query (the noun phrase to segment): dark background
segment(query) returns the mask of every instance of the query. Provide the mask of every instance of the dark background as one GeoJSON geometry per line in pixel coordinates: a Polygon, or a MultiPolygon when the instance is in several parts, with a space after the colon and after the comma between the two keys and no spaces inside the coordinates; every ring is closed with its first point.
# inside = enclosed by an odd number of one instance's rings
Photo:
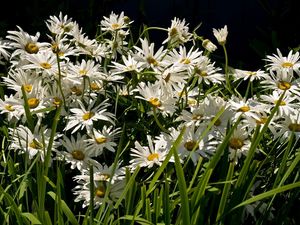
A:
{"type": "MultiPolygon", "coordinates": [[[[276,53],[276,48],[279,48],[284,54],[288,53],[290,49],[298,47],[300,43],[300,21],[299,16],[300,4],[300,0],[150,0],[49,0],[34,0],[22,1],[14,0],[5,2],[6,6],[2,5],[2,9],[0,15],[0,37],[5,37],[7,30],[15,30],[17,25],[21,26],[25,31],[33,35],[38,31],[45,36],[46,29],[45,20],[49,19],[49,16],[58,15],[60,11],[65,15],[72,18],[82,27],[84,31],[91,39],[96,32],[96,28],[104,16],[108,16],[113,11],[118,14],[122,11],[134,21],[133,27],[137,28],[143,24],[150,26],[160,26],[166,28],[170,26],[172,20],[175,16],[181,19],[185,19],[191,30],[200,23],[202,24],[197,33],[217,43],[212,33],[212,28],[222,28],[226,23],[229,31],[227,46],[228,46],[229,63],[232,67],[255,70],[262,67],[264,64],[263,58],[268,54],[276,53]]],[[[161,36],[154,32],[151,41],[160,43],[165,37],[165,33],[161,36]]],[[[214,54],[222,56],[222,52],[220,47],[214,54]]]]}

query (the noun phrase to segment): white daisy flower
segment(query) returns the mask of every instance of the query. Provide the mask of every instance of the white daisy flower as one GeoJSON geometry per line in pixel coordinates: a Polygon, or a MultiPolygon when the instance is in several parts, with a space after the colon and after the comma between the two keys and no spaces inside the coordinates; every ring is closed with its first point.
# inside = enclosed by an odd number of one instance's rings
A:
{"type": "Polygon", "coordinates": [[[76,140],[72,135],[70,140],[67,136],[63,136],[63,139],[61,140],[62,146],[65,148],[61,151],[57,151],[57,159],[62,160],[66,162],[71,164],[71,169],[75,169],[76,168],[80,171],[87,168],[91,164],[95,165],[98,163],[91,157],[94,157],[93,152],[89,151],[87,148],[87,143],[85,142],[86,138],[86,135],[80,135],[80,133],[77,133],[76,140]]]}
{"type": "Polygon", "coordinates": [[[163,41],[163,44],[168,43],[171,45],[169,46],[177,46],[178,44],[182,44],[187,42],[191,39],[192,35],[193,34],[189,33],[189,28],[187,23],[186,25],[185,19],[181,20],[180,19],[175,17],[171,22],[171,27],[168,28],[168,38],[163,41]]]}
{"type": "Polygon", "coordinates": [[[84,141],[88,144],[87,149],[92,152],[96,156],[98,156],[102,154],[104,149],[106,149],[112,152],[115,152],[115,147],[116,149],[117,143],[113,141],[118,137],[120,133],[120,129],[119,128],[113,129],[113,126],[107,127],[105,124],[101,130],[93,128],[92,132],[88,133],[90,138],[84,141]]]}
{"type": "Polygon", "coordinates": [[[273,129],[274,139],[275,139],[279,138],[283,140],[287,140],[290,137],[292,133],[294,133],[297,141],[299,140],[300,136],[300,115],[297,111],[297,114],[295,114],[283,115],[277,123],[276,121],[275,127],[274,131],[273,129]]]}
{"type": "MultiPolygon", "coordinates": [[[[294,96],[289,95],[291,94],[286,93],[282,100],[279,104],[279,107],[276,115],[281,116],[287,115],[287,116],[291,114],[296,113],[300,106],[299,104],[298,97],[294,96]]],[[[266,105],[268,111],[271,111],[275,106],[279,100],[281,96],[282,93],[279,92],[275,90],[269,95],[261,95],[260,98],[269,105],[266,105]]]]}
{"type": "Polygon", "coordinates": [[[227,26],[226,24],[224,27],[225,28],[217,29],[213,28],[213,33],[215,37],[220,45],[225,45],[228,33],[227,26]]]}
{"type": "MultiPolygon", "coordinates": [[[[119,178],[115,180],[113,178],[109,190],[108,189],[109,180],[111,175],[109,170],[99,169],[100,166],[97,167],[94,167],[93,179],[94,181],[93,188],[94,186],[94,198],[93,200],[94,204],[94,208],[98,208],[104,201],[104,198],[107,191],[109,191],[108,198],[108,203],[112,203],[118,199],[123,191],[126,183],[124,179],[119,178]]],[[[83,201],[82,206],[84,208],[90,205],[91,199],[90,200],[91,195],[90,191],[91,187],[90,180],[90,170],[83,170],[82,175],[78,175],[73,178],[78,184],[73,190],[74,194],[76,197],[74,201],[76,202],[83,201]]],[[[114,176],[118,176],[115,172],[114,176]]]]}
{"type": "MultiPolygon", "coordinates": [[[[25,65],[21,66],[21,68],[25,70],[30,69],[36,69],[49,75],[50,77],[58,75],[58,64],[56,55],[51,51],[42,51],[35,54],[29,55],[26,56],[26,60],[27,59],[29,63],[25,65]]],[[[60,62],[60,66],[63,67],[65,63],[61,62],[60,62]]]]}
{"type": "MultiPolygon", "coordinates": [[[[9,133],[12,138],[12,142],[9,148],[17,151],[21,154],[27,153],[29,157],[29,159],[33,159],[35,155],[40,154],[41,159],[43,162],[45,154],[47,150],[51,132],[51,130],[43,128],[38,128],[40,127],[36,126],[33,134],[30,130],[30,129],[22,125],[21,125],[16,128],[9,128],[9,133]]],[[[58,136],[60,135],[56,134],[53,142],[51,151],[57,151],[57,147],[59,146],[59,142],[55,140],[60,137],[58,136]]]]}
{"type": "Polygon", "coordinates": [[[11,95],[8,97],[6,94],[4,97],[4,102],[1,98],[0,101],[0,114],[5,114],[7,115],[7,119],[9,122],[16,121],[20,120],[21,117],[24,113],[24,108],[22,100],[15,96],[11,95]]]}
{"type": "Polygon", "coordinates": [[[270,76],[267,73],[259,69],[260,70],[254,71],[250,71],[238,69],[235,69],[234,72],[234,77],[237,79],[241,79],[245,80],[249,79],[250,82],[254,82],[252,81],[256,80],[266,79],[270,76]]]}
{"type": "Polygon", "coordinates": [[[72,129],[71,133],[75,133],[76,131],[80,129],[86,128],[89,132],[93,127],[94,122],[98,121],[100,120],[109,122],[114,125],[114,116],[111,112],[107,112],[107,107],[110,105],[106,102],[110,99],[107,99],[98,105],[94,107],[95,101],[96,100],[92,100],[88,106],[89,107],[85,107],[83,103],[79,100],[78,101],[78,102],[80,108],[71,108],[70,111],[73,114],[68,117],[67,118],[67,124],[64,130],[68,130],[72,129]]]}
{"type": "Polygon", "coordinates": [[[194,67],[190,74],[190,76],[196,76],[198,79],[198,83],[199,85],[202,81],[203,82],[208,85],[212,83],[213,84],[217,83],[220,84],[225,80],[225,75],[217,71],[221,71],[221,68],[217,67],[214,66],[215,62],[211,63],[210,59],[209,58],[205,56],[201,56],[199,60],[195,66],[194,64],[194,67]]]}
{"type": "Polygon", "coordinates": [[[122,55],[122,59],[124,64],[119,63],[115,61],[112,62],[113,65],[111,67],[113,68],[111,72],[113,74],[119,74],[127,72],[134,72],[138,73],[141,72],[143,64],[144,63],[136,61],[131,55],[128,55],[127,59],[125,55],[122,55]]]}
{"type": "Polygon", "coordinates": [[[154,71],[160,71],[163,64],[162,60],[165,55],[165,52],[162,45],[155,53],[154,50],[154,43],[149,44],[148,40],[145,37],[144,41],[143,39],[140,39],[140,40],[142,44],[142,48],[135,46],[134,47],[137,51],[137,53],[133,56],[135,57],[137,61],[143,62],[145,67],[154,69],[154,71]]]}
{"type": "Polygon", "coordinates": [[[114,33],[115,32],[121,30],[119,29],[124,29],[128,27],[128,25],[132,23],[134,21],[130,21],[128,17],[126,16],[124,16],[124,12],[122,12],[118,15],[113,12],[112,11],[109,17],[102,17],[104,18],[101,22],[101,29],[104,31],[109,31],[114,33]]]}
{"type": "Polygon", "coordinates": [[[246,130],[244,126],[243,128],[240,124],[235,131],[233,133],[229,140],[228,146],[229,148],[229,154],[228,156],[230,161],[237,163],[239,158],[241,158],[242,155],[247,155],[250,147],[251,142],[249,138],[249,134],[246,130]]]}
{"type": "Polygon", "coordinates": [[[160,166],[165,159],[165,158],[168,153],[168,151],[162,146],[166,146],[163,143],[159,142],[154,143],[149,135],[147,135],[148,145],[146,146],[142,146],[137,140],[135,143],[135,147],[130,149],[130,154],[132,158],[130,161],[130,165],[133,170],[138,166],[151,168],[155,165],[160,166]]]}
{"type": "Polygon", "coordinates": [[[158,108],[164,115],[167,114],[171,114],[175,112],[175,108],[176,108],[175,104],[176,100],[169,95],[163,88],[160,84],[160,82],[155,82],[157,83],[153,84],[148,83],[147,85],[144,83],[140,83],[137,88],[137,89],[142,96],[136,96],[134,97],[139,98],[148,101],[151,106],[155,108],[158,108]]]}
{"type": "Polygon", "coordinates": [[[207,51],[212,52],[216,50],[217,48],[217,46],[212,43],[209,39],[206,39],[202,41],[202,45],[207,51]]]}
{"type": "Polygon", "coordinates": [[[3,81],[2,83],[8,87],[10,89],[15,91],[16,92],[16,96],[20,96],[19,97],[23,96],[22,91],[22,86],[23,86],[26,93],[30,94],[33,90],[42,86],[42,77],[37,75],[35,71],[25,71],[21,69],[10,69],[7,77],[3,77],[3,81]]]}
{"type": "Polygon", "coordinates": [[[268,70],[275,71],[281,71],[282,73],[291,77],[293,76],[293,71],[295,71],[299,76],[300,74],[300,69],[299,71],[300,65],[300,60],[299,52],[297,52],[293,54],[293,50],[290,51],[287,57],[283,56],[279,49],[277,49],[277,54],[278,55],[274,54],[271,56],[269,54],[265,60],[269,63],[265,66],[267,66],[268,70]]]}
{"type": "Polygon", "coordinates": [[[8,50],[10,50],[12,47],[10,43],[10,42],[7,41],[2,39],[1,37],[0,39],[0,64],[4,63],[3,62],[2,59],[4,58],[5,61],[9,61],[8,60],[11,54],[8,50]]]}
{"type": "Polygon", "coordinates": [[[68,16],[67,15],[63,15],[62,12],[60,12],[58,17],[56,16],[50,16],[50,18],[46,20],[46,25],[50,32],[55,35],[59,34],[60,35],[67,33],[65,34],[70,34],[70,33],[74,27],[74,23],[72,20],[72,18],[68,18],[68,16]]]}
{"type": "Polygon", "coordinates": [[[35,54],[39,52],[41,48],[42,49],[49,46],[49,43],[41,42],[38,41],[40,34],[38,31],[35,36],[30,35],[21,28],[22,27],[16,26],[20,30],[18,31],[7,31],[8,35],[7,34],[6,38],[12,41],[11,46],[15,48],[14,52],[13,52],[11,57],[19,56],[19,55],[23,56],[26,54],[35,54]]]}
{"type": "Polygon", "coordinates": [[[260,108],[256,107],[258,106],[258,103],[253,99],[244,100],[246,99],[240,99],[236,97],[232,97],[228,102],[231,108],[235,113],[234,118],[236,119],[242,114],[244,118],[251,117],[255,119],[259,119],[257,112],[259,112],[260,108]]]}

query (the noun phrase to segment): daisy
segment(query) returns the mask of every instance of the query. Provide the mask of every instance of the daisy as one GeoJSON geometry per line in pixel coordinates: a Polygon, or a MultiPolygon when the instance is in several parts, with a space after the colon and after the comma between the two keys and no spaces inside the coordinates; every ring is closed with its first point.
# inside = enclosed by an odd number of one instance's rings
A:
{"type": "Polygon", "coordinates": [[[217,83],[220,84],[225,80],[225,78],[224,74],[217,72],[221,70],[222,69],[214,66],[215,62],[211,63],[209,58],[205,56],[201,56],[199,62],[196,63],[198,64],[195,64],[193,69],[191,73],[191,76],[196,76],[198,79],[198,83],[199,85],[202,81],[203,82],[208,85],[212,83],[213,84],[217,83]]]}
{"type": "MultiPolygon", "coordinates": [[[[47,151],[49,141],[51,132],[51,130],[43,128],[38,128],[40,127],[36,126],[33,133],[30,130],[30,129],[22,125],[20,125],[16,128],[9,128],[9,133],[12,138],[12,142],[9,148],[18,151],[20,151],[19,154],[24,154],[24,153],[28,154],[29,158],[29,159],[33,159],[36,155],[40,154],[41,160],[44,161],[45,152],[47,151]]],[[[52,148],[51,151],[57,151],[57,147],[59,146],[59,142],[55,140],[60,137],[57,133],[54,137],[54,140],[52,144],[52,148]]]]}
{"type": "Polygon", "coordinates": [[[49,43],[41,42],[38,41],[40,34],[38,31],[35,36],[30,35],[21,28],[22,27],[16,26],[20,30],[18,31],[8,31],[9,36],[7,34],[6,38],[12,41],[11,46],[15,49],[13,53],[12,52],[12,57],[28,54],[35,54],[39,52],[41,48],[42,49],[49,46],[49,43]]]}
{"type": "MultiPolygon", "coordinates": [[[[26,65],[21,66],[21,68],[25,70],[30,69],[36,69],[41,72],[47,74],[51,77],[57,75],[58,73],[58,64],[56,55],[51,51],[43,51],[32,55],[27,55],[26,58],[27,59],[29,63],[26,65]]],[[[60,62],[60,66],[62,67],[64,66],[63,62],[60,62]]]]}
{"type": "Polygon", "coordinates": [[[22,100],[15,96],[11,95],[8,97],[6,94],[4,97],[4,102],[1,98],[0,101],[0,114],[5,114],[7,115],[7,119],[9,122],[14,121],[18,121],[24,113],[24,108],[22,100]]]}
{"type": "Polygon", "coordinates": [[[179,52],[174,48],[166,57],[166,61],[167,61],[177,67],[180,67],[188,69],[192,69],[198,63],[200,58],[202,54],[202,51],[197,50],[199,49],[194,50],[192,47],[187,53],[185,46],[180,46],[179,48],[179,52]]]}
{"type": "Polygon", "coordinates": [[[119,63],[114,61],[112,62],[113,66],[110,66],[114,69],[110,72],[113,74],[119,74],[127,72],[133,72],[137,73],[141,72],[143,64],[144,63],[136,61],[130,54],[126,59],[126,56],[122,55],[122,59],[124,64],[119,63]]]}
{"type": "MultiPolygon", "coordinates": [[[[197,165],[197,163],[200,157],[207,157],[211,156],[214,152],[215,151],[217,142],[210,140],[208,140],[208,137],[205,137],[200,140],[199,139],[202,134],[204,130],[200,127],[197,128],[193,123],[191,126],[187,127],[185,132],[182,138],[182,141],[178,148],[178,152],[179,156],[183,163],[190,157],[194,165],[197,165]]],[[[181,131],[172,128],[170,134],[165,138],[168,140],[176,140],[180,132],[181,131]]]]}
{"type": "Polygon", "coordinates": [[[89,168],[87,167],[91,164],[97,165],[97,162],[91,158],[94,157],[93,153],[87,149],[87,143],[85,142],[86,138],[86,135],[80,135],[80,133],[77,133],[76,140],[72,135],[70,140],[67,136],[63,136],[63,138],[61,141],[63,147],[64,147],[62,151],[58,151],[57,154],[57,159],[62,160],[66,162],[71,164],[71,169],[75,169],[76,167],[80,172],[82,169],[89,168]]]}
{"type": "Polygon", "coordinates": [[[100,130],[93,128],[92,132],[88,133],[90,138],[84,141],[88,144],[87,149],[92,152],[96,156],[98,156],[102,154],[104,149],[107,149],[112,152],[115,152],[115,147],[116,149],[117,144],[115,140],[119,135],[120,134],[120,130],[119,128],[113,129],[113,126],[107,127],[105,124],[102,129],[103,130],[100,130]]]}
{"type": "Polygon", "coordinates": [[[4,63],[2,61],[3,57],[5,61],[9,61],[8,60],[10,56],[10,52],[7,50],[10,50],[12,48],[10,43],[8,41],[4,40],[1,37],[0,40],[0,64],[4,63]]]}
{"type": "Polygon", "coordinates": [[[132,23],[134,21],[130,21],[128,17],[126,16],[124,16],[124,12],[120,12],[122,13],[119,15],[118,15],[113,12],[112,11],[109,17],[102,17],[104,18],[101,22],[101,29],[104,31],[108,31],[113,33],[120,30],[120,29],[124,29],[128,27],[128,25],[132,23]]]}
{"type": "Polygon", "coordinates": [[[168,43],[171,45],[169,46],[175,46],[179,44],[182,44],[187,42],[191,39],[192,35],[193,34],[189,33],[189,28],[187,23],[186,25],[185,19],[181,20],[180,19],[175,17],[171,22],[171,27],[168,28],[168,38],[163,41],[163,44],[168,43]]]}
{"type": "Polygon", "coordinates": [[[87,60],[87,61],[83,59],[80,64],[79,62],[75,65],[71,63],[68,64],[68,74],[67,78],[72,80],[75,82],[81,83],[83,78],[86,77],[92,78],[95,77],[101,77],[102,75],[102,73],[100,71],[100,65],[96,63],[92,60],[87,60]]]}
{"type": "Polygon", "coordinates": [[[211,53],[212,52],[214,52],[217,48],[217,46],[212,43],[209,39],[206,39],[202,41],[202,45],[207,51],[211,53]]]}
{"type": "Polygon", "coordinates": [[[164,70],[156,75],[156,76],[162,85],[166,87],[170,92],[180,89],[181,86],[185,86],[186,83],[188,78],[188,75],[184,69],[179,67],[178,67],[173,66],[169,67],[164,70]]]}
{"type": "Polygon", "coordinates": [[[175,104],[176,100],[165,91],[161,86],[159,82],[157,82],[153,84],[149,83],[147,84],[143,83],[140,83],[137,88],[137,89],[141,96],[136,96],[134,97],[142,99],[148,102],[151,106],[160,110],[164,115],[167,114],[171,114],[175,112],[175,108],[176,108],[175,104]]]}
{"type": "Polygon", "coordinates": [[[256,71],[250,71],[238,69],[235,69],[234,72],[234,77],[238,79],[241,79],[245,80],[249,79],[250,82],[254,82],[252,81],[256,80],[266,79],[270,76],[268,74],[261,70],[260,69],[256,71]]]}
{"type": "Polygon", "coordinates": [[[164,147],[163,149],[164,144],[160,143],[162,142],[156,142],[154,145],[153,141],[149,135],[147,135],[148,146],[143,146],[137,141],[135,141],[135,147],[130,149],[130,155],[132,158],[130,161],[131,167],[133,170],[137,167],[146,167],[151,168],[155,165],[160,166],[165,159],[165,158],[168,153],[164,147]]]}
{"type": "Polygon", "coordinates": [[[50,16],[50,18],[46,20],[46,25],[50,32],[55,35],[59,35],[66,34],[64,33],[70,34],[70,33],[74,27],[74,23],[72,20],[72,18],[68,18],[68,16],[67,15],[63,15],[62,12],[60,12],[58,17],[56,16],[50,16]]]}
{"type": "Polygon", "coordinates": [[[240,99],[236,97],[232,97],[228,102],[232,110],[235,112],[234,117],[236,119],[242,114],[244,118],[246,118],[251,117],[255,119],[259,119],[257,113],[259,110],[258,106],[257,108],[258,103],[253,99],[247,99],[249,100],[241,99],[240,99]]]}
{"type": "Polygon", "coordinates": [[[283,118],[276,123],[275,128],[273,131],[274,136],[274,140],[275,139],[279,138],[283,140],[287,140],[291,135],[293,133],[295,134],[296,140],[299,140],[300,136],[300,117],[299,113],[295,114],[284,115],[283,118]]]}
{"type": "Polygon", "coordinates": [[[239,158],[241,158],[242,154],[246,156],[250,147],[251,142],[249,138],[249,135],[245,128],[240,125],[238,127],[233,133],[229,140],[228,146],[229,148],[229,154],[228,156],[230,161],[237,163],[239,158]]]}
{"type": "Polygon", "coordinates": [[[28,94],[32,92],[33,90],[38,88],[42,86],[42,77],[38,76],[38,74],[34,71],[25,70],[19,69],[10,69],[7,77],[3,77],[3,81],[2,83],[8,87],[10,89],[16,92],[16,96],[23,96],[22,91],[22,86],[23,86],[26,93],[28,94]]]}
{"type": "Polygon", "coordinates": [[[213,34],[217,40],[220,45],[225,45],[228,33],[227,26],[226,24],[224,27],[225,28],[217,29],[213,28],[213,34]]]}
{"type": "Polygon", "coordinates": [[[272,71],[268,77],[263,81],[261,83],[264,88],[278,91],[282,94],[285,90],[287,93],[291,93],[300,96],[300,80],[298,79],[293,79],[293,77],[286,74],[279,70],[277,71],[272,71]]]}
{"type": "MultiPolygon", "coordinates": [[[[282,116],[286,115],[287,116],[291,114],[296,113],[299,108],[300,105],[299,104],[298,97],[294,96],[292,96],[289,94],[287,92],[279,104],[279,107],[277,113],[278,116],[282,116]]],[[[271,95],[261,95],[261,100],[269,104],[267,106],[268,111],[271,111],[274,106],[275,108],[275,106],[279,100],[282,94],[275,90],[274,90],[271,95]]]]}
{"type": "Polygon", "coordinates": [[[299,71],[300,65],[300,60],[299,52],[297,52],[293,54],[293,50],[290,51],[287,57],[282,55],[282,54],[278,48],[277,51],[277,55],[275,54],[271,55],[273,56],[267,55],[267,57],[265,60],[269,63],[266,65],[268,70],[274,71],[281,71],[282,73],[291,77],[293,76],[293,71],[295,71],[299,76],[300,74],[300,69],[299,71]]]}
{"type": "Polygon", "coordinates": [[[79,54],[79,53],[71,43],[69,43],[69,41],[67,38],[60,35],[56,35],[53,37],[49,37],[51,41],[51,49],[54,54],[57,54],[60,59],[63,60],[69,61],[69,57],[72,56],[78,56],[79,54]]]}
{"type": "Polygon", "coordinates": [[[80,100],[77,101],[79,105],[80,108],[71,108],[70,111],[72,114],[67,119],[67,124],[64,130],[68,130],[72,129],[71,133],[75,133],[76,131],[80,129],[86,128],[88,131],[92,129],[95,122],[100,120],[109,122],[114,125],[114,116],[111,112],[107,112],[107,107],[110,105],[106,102],[110,99],[107,99],[98,105],[94,107],[95,101],[96,100],[91,100],[91,101],[87,108],[84,105],[80,100]]]}
{"type": "MultiPolygon", "coordinates": [[[[94,198],[93,200],[94,204],[94,208],[98,208],[102,204],[104,203],[104,197],[109,190],[108,197],[108,203],[112,203],[118,199],[123,191],[126,183],[124,179],[117,180],[113,182],[111,182],[110,189],[108,190],[108,182],[109,174],[101,173],[104,171],[95,167],[94,168],[93,178],[94,182],[93,186],[94,190],[94,198]]],[[[74,201],[76,202],[83,201],[82,206],[84,208],[90,205],[91,199],[91,195],[90,191],[91,187],[90,180],[90,170],[83,170],[83,174],[75,176],[74,179],[78,184],[73,190],[74,194],[76,197],[74,201]]]]}
{"type": "Polygon", "coordinates": [[[137,53],[133,56],[135,57],[137,61],[143,62],[144,67],[154,69],[154,71],[160,71],[162,66],[163,66],[162,61],[163,58],[165,54],[165,52],[162,45],[155,53],[154,50],[154,43],[149,44],[148,40],[145,37],[144,41],[143,39],[140,39],[142,45],[142,49],[136,46],[133,47],[137,50],[137,53]]]}

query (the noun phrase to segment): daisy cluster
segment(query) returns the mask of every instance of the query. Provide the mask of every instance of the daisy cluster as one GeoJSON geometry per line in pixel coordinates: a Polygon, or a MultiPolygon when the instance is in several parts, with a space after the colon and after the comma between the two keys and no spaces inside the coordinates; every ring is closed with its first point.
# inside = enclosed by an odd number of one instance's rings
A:
{"type": "Polygon", "coordinates": [[[1,77],[6,93],[0,101],[0,111],[9,127],[10,144],[9,148],[27,156],[31,161],[38,156],[41,161],[45,161],[45,154],[50,144],[52,160],[60,160],[70,165],[70,169],[79,171],[73,178],[78,185],[74,187],[75,201],[83,201],[83,207],[88,206],[90,202],[90,175],[92,166],[94,184],[95,206],[101,205],[106,192],[108,183],[111,185],[109,199],[113,201],[118,198],[125,185],[125,170],[132,172],[141,167],[153,170],[162,164],[184,126],[185,131],[178,149],[178,154],[183,164],[189,161],[195,167],[200,157],[209,159],[223,140],[229,127],[240,118],[240,123],[230,138],[228,146],[228,160],[238,163],[247,154],[256,126],[265,124],[272,110],[283,95],[277,112],[269,124],[268,129],[272,140],[277,139],[286,140],[293,132],[299,139],[300,131],[299,101],[300,91],[299,75],[300,71],[299,52],[290,51],[286,57],[277,49],[277,53],[266,57],[266,67],[255,71],[250,71],[232,68],[228,70],[218,66],[210,57],[219,46],[225,47],[228,33],[227,27],[212,30],[217,43],[197,35],[195,31],[190,32],[186,22],[177,18],[173,19],[169,28],[163,29],[166,33],[166,39],[157,47],[157,43],[151,42],[146,28],[137,40],[133,40],[130,29],[132,22],[124,13],[116,14],[112,12],[109,17],[104,17],[99,26],[99,33],[92,39],[87,36],[77,22],[65,15],[51,16],[45,22],[49,32],[45,37],[41,37],[39,32],[33,35],[28,33],[18,26],[15,31],[8,31],[6,38],[0,40],[0,62],[7,66],[7,75],[1,77]],[[123,126],[129,141],[127,148],[123,151],[116,168],[103,156],[108,155],[114,158],[123,126]],[[60,110],[58,125],[53,135],[52,125],[55,113],[60,110]],[[244,83],[249,84],[246,93],[240,94],[239,89],[244,83]],[[135,123],[130,129],[123,125],[127,122],[135,123]],[[131,137],[137,130],[143,130],[142,134],[131,137]],[[137,116],[129,116],[130,111],[135,111],[137,116]],[[34,125],[30,126],[29,115],[34,125]],[[141,125],[149,123],[149,127],[141,125]]]}

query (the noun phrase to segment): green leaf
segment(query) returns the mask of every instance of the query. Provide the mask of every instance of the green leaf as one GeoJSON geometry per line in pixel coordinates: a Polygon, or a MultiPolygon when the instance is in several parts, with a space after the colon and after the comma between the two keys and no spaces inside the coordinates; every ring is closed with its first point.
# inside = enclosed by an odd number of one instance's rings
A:
{"type": "Polygon", "coordinates": [[[242,206],[244,206],[252,203],[263,199],[266,198],[270,197],[274,195],[285,191],[299,187],[300,187],[300,182],[295,182],[297,183],[290,184],[276,188],[258,195],[254,196],[251,198],[244,201],[238,205],[232,208],[232,210],[233,210],[242,206]]]}
{"type": "Polygon", "coordinates": [[[38,224],[42,224],[32,213],[24,212],[26,213],[22,213],[22,216],[27,218],[31,223],[33,225],[38,224]]]}
{"type": "MultiPolygon", "coordinates": [[[[68,206],[63,199],[62,201],[61,199],[61,207],[64,213],[68,219],[71,223],[71,224],[75,225],[79,225],[79,224],[75,216],[72,212],[68,206]]],[[[54,199],[52,200],[56,200],[56,194],[54,192],[50,191],[49,193],[48,191],[48,195],[49,195],[54,199]]]]}

